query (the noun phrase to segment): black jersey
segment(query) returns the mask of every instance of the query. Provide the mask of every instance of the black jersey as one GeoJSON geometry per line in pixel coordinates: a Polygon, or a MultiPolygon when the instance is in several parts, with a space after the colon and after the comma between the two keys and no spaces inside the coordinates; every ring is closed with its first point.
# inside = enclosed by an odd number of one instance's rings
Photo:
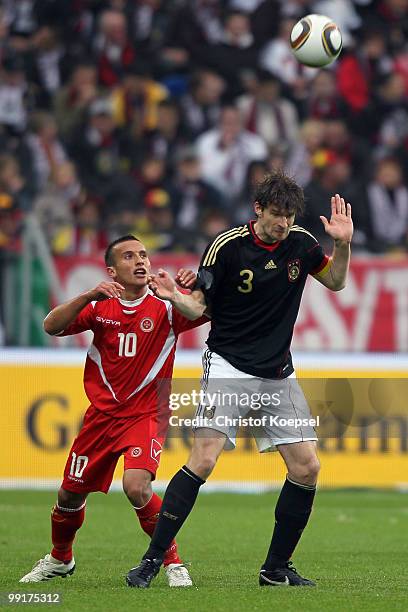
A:
{"type": "Polygon", "coordinates": [[[270,244],[265,243],[258,238],[253,228],[254,220],[248,224],[223,232],[206,248],[199,267],[196,287],[201,289],[211,310],[211,329],[207,342],[209,349],[219,354],[239,370],[252,375],[267,378],[285,378],[293,372],[290,348],[294,325],[298,314],[302,294],[308,274],[316,275],[323,272],[329,261],[316,239],[304,228],[294,225],[285,240],[270,244]]]}

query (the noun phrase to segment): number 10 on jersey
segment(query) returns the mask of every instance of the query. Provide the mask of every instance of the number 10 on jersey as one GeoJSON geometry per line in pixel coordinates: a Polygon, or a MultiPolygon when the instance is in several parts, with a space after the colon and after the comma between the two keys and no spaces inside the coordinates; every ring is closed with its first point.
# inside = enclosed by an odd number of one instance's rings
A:
{"type": "Polygon", "coordinates": [[[136,353],[137,341],[137,336],[135,332],[131,332],[126,334],[124,333],[118,333],[119,343],[119,356],[133,357],[136,353]]]}

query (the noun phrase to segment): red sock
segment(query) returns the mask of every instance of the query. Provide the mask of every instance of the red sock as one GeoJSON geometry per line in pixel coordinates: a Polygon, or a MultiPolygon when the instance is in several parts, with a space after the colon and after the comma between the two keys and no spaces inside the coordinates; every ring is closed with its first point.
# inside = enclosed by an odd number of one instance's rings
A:
{"type": "MultiPolygon", "coordinates": [[[[162,500],[157,494],[153,493],[152,497],[146,505],[139,509],[135,508],[136,513],[139,519],[142,529],[151,537],[153,534],[158,518],[160,509],[162,504],[162,500]]],[[[166,552],[163,563],[166,566],[172,563],[180,563],[182,562],[178,555],[177,545],[174,539],[166,552]]]]}
{"type": "Polygon", "coordinates": [[[53,508],[51,514],[52,538],[53,548],[50,554],[55,558],[67,564],[73,558],[72,546],[76,533],[83,523],[85,514],[85,502],[79,509],[75,509],[60,508],[57,503],[53,508]]]}

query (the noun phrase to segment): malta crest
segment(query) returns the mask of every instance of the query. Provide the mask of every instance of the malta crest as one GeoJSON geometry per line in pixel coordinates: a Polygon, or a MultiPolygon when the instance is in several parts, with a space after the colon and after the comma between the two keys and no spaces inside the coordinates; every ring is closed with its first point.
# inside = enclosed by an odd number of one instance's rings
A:
{"type": "Polygon", "coordinates": [[[142,319],[140,323],[140,329],[144,332],[151,332],[154,328],[154,321],[150,317],[146,317],[142,319]]]}
{"type": "Polygon", "coordinates": [[[298,259],[288,262],[287,266],[288,272],[288,278],[290,282],[295,282],[298,278],[300,274],[300,261],[301,260],[298,259]]]}
{"type": "Polygon", "coordinates": [[[213,419],[215,412],[216,409],[213,405],[212,407],[208,407],[204,409],[203,414],[203,418],[206,419],[210,420],[213,419]]]}

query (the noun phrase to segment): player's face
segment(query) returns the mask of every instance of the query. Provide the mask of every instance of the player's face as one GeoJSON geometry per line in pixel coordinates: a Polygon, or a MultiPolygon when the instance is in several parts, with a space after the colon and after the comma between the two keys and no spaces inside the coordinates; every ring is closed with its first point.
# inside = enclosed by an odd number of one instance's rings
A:
{"type": "Polygon", "coordinates": [[[114,265],[108,268],[109,273],[114,280],[128,287],[139,288],[147,285],[147,280],[151,269],[151,265],[145,247],[141,242],[134,240],[130,240],[116,245],[113,250],[114,265]]]}
{"type": "Polygon", "coordinates": [[[272,204],[262,210],[259,206],[254,207],[258,216],[257,226],[260,230],[261,238],[268,242],[282,241],[288,237],[290,229],[293,226],[295,218],[295,214],[288,211],[279,209],[280,208],[272,204]]]}

